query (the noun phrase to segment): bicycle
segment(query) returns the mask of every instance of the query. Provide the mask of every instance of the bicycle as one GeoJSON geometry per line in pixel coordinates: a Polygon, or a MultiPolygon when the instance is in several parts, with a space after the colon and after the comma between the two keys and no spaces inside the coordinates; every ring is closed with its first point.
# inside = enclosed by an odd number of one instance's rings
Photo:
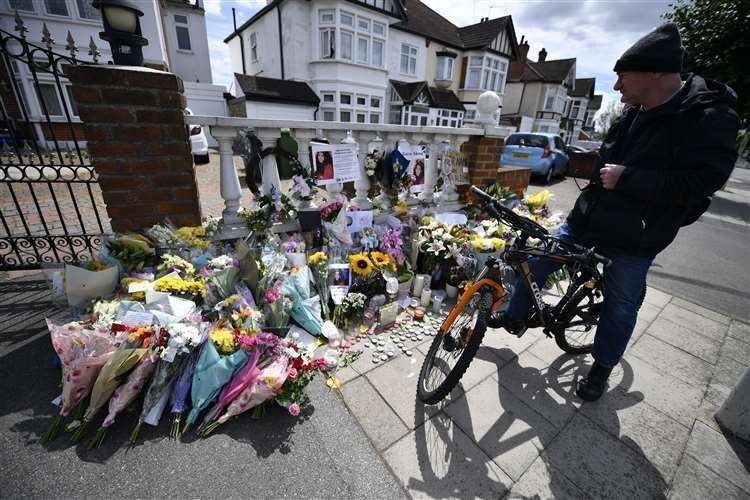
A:
{"type": "MultiPolygon", "coordinates": [[[[477,187],[472,186],[472,192],[485,201],[488,213],[517,231],[517,236],[500,260],[490,256],[461,296],[439,329],[429,349],[419,375],[417,395],[425,404],[436,404],[449,394],[458,383],[476,354],[486,331],[490,315],[502,307],[510,296],[503,284],[503,274],[511,273],[524,281],[528,290],[532,291],[532,307],[518,336],[522,335],[528,328],[542,327],[545,334],[554,338],[561,350],[574,355],[591,353],[593,340],[603,298],[604,280],[604,269],[612,263],[609,259],[584,246],[554,237],[541,225],[530,219],[517,214],[477,187]],[[567,289],[556,305],[545,303],[526,261],[531,257],[542,257],[556,260],[566,266],[570,279],[567,289]]],[[[644,299],[646,289],[644,285],[640,301],[644,299]]]]}

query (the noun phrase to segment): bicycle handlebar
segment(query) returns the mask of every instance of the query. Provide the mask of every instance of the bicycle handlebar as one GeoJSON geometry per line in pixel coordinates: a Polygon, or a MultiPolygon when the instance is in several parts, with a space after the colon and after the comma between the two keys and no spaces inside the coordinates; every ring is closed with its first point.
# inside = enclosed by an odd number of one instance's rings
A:
{"type": "Polygon", "coordinates": [[[591,248],[587,248],[578,244],[556,238],[550,235],[547,229],[536,222],[524,216],[517,214],[500,203],[493,197],[484,191],[473,185],[470,190],[489,204],[491,208],[496,212],[498,217],[506,222],[513,227],[527,233],[531,236],[539,239],[555,241],[559,244],[573,249],[580,253],[576,255],[579,259],[592,260],[601,263],[607,268],[611,264],[611,260],[597,253],[591,248]]]}

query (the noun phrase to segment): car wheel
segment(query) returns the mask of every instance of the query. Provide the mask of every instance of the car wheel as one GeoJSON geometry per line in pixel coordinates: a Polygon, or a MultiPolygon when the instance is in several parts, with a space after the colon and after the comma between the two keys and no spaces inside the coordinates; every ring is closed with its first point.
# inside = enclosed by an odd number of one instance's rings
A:
{"type": "Polygon", "coordinates": [[[553,175],[553,168],[551,165],[550,167],[545,175],[544,181],[545,179],[545,184],[549,185],[552,181],[553,175]]]}
{"type": "Polygon", "coordinates": [[[193,155],[194,159],[194,163],[197,165],[202,165],[207,164],[210,162],[208,154],[204,154],[202,155],[193,155]]]}

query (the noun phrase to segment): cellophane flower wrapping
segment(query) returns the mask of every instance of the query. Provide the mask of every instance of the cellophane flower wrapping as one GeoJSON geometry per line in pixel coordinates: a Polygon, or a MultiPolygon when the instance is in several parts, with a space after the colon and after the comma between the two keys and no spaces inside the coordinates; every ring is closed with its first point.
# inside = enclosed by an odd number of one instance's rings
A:
{"type": "Polygon", "coordinates": [[[217,422],[221,424],[225,423],[228,419],[247,411],[275,397],[280,391],[288,375],[289,362],[288,357],[282,355],[278,357],[267,367],[263,369],[256,379],[254,384],[245,388],[239,395],[227,408],[226,412],[218,418],[217,422]]]}
{"type": "Polygon", "coordinates": [[[320,304],[319,299],[311,300],[310,293],[310,278],[309,269],[305,266],[296,273],[292,272],[287,276],[281,289],[281,293],[291,298],[291,306],[290,315],[300,326],[313,335],[320,335],[322,323],[320,304]]]}
{"type": "Polygon", "coordinates": [[[102,427],[110,427],[114,422],[116,418],[140,393],[147,384],[154,372],[159,358],[151,354],[146,354],[141,359],[137,366],[129,373],[126,382],[120,385],[113,393],[109,401],[108,413],[103,422],[102,427]]]}

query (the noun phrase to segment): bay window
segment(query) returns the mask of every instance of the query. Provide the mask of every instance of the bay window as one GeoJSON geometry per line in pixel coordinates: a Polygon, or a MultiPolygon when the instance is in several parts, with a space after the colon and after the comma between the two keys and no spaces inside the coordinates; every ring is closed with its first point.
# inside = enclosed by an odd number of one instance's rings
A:
{"type": "Polygon", "coordinates": [[[382,67],[384,64],[383,58],[384,44],[383,40],[373,39],[372,56],[372,66],[382,67]]]}
{"type": "Polygon", "coordinates": [[[45,9],[48,14],[62,16],[69,16],[68,8],[65,0],[44,0],[45,9]]]}
{"type": "Polygon", "coordinates": [[[335,54],[335,28],[325,28],[320,30],[320,45],[321,53],[320,55],[322,59],[329,59],[334,58],[335,54]]]}
{"type": "Polygon", "coordinates": [[[453,76],[453,65],[454,61],[453,58],[448,57],[444,56],[438,56],[437,61],[436,80],[452,80],[453,76]]]}
{"type": "Polygon", "coordinates": [[[341,30],[341,50],[340,55],[342,59],[352,60],[353,33],[341,30]]]}
{"type": "Polygon", "coordinates": [[[548,87],[546,92],[544,106],[544,111],[548,111],[562,114],[565,108],[566,96],[566,92],[562,86],[557,85],[548,87]]]}
{"type": "Polygon", "coordinates": [[[358,46],[357,55],[357,62],[363,64],[369,64],[369,39],[364,37],[359,36],[357,42],[357,48],[358,46]]]}
{"type": "Polygon", "coordinates": [[[488,56],[470,56],[468,61],[467,74],[465,85],[465,89],[490,90],[500,93],[504,92],[505,81],[508,67],[507,62],[497,58],[488,56]]]}
{"type": "Polygon", "coordinates": [[[385,46],[386,24],[342,10],[332,9],[318,9],[318,16],[320,35],[320,58],[345,60],[361,64],[381,67],[385,66],[385,46]],[[338,52],[334,49],[338,48],[338,52]]]}

